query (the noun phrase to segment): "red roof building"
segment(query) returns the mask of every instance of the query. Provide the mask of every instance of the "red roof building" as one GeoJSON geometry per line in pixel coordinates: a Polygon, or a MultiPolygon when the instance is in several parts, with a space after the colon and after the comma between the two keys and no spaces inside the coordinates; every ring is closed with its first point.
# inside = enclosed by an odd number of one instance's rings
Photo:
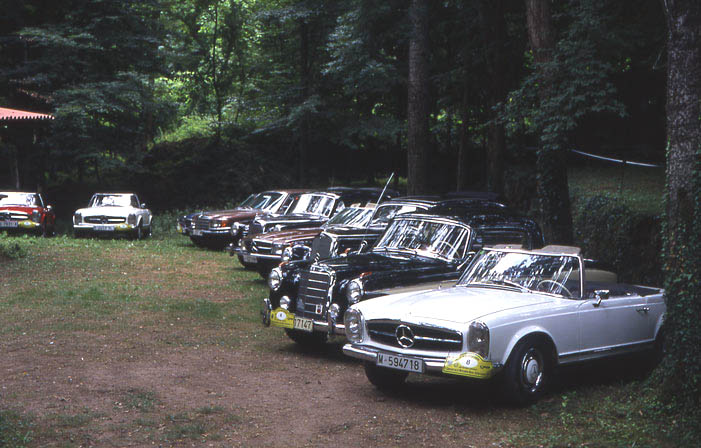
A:
{"type": "Polygon", "coordinates": [[[0,121],[7,121],[30,120],[38,120],[55,119],[52,115],[24,111],[5,108],[0,107],[0,121]]]}

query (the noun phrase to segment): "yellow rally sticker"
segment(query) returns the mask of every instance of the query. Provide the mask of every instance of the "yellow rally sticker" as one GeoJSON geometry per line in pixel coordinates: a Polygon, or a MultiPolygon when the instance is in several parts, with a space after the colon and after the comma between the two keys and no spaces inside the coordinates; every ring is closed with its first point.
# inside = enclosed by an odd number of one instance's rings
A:
{"type": "Polygon", "coordinates": [[[442,372],[448,374],[484,379],[489,378],[493,375],[493,367],[492,362],[485,360],[479,354],[467,352],[455,355],[449,355],[446,359],[442,372]]]}
{"type": "Polygon", "coordinates": [[[288,328],[292,329],[294,325],[294,314],[286,310],[281,308],[276,309],[271,311],[271,315],[270,318],[272,326],[283,328],[288,328]]]}

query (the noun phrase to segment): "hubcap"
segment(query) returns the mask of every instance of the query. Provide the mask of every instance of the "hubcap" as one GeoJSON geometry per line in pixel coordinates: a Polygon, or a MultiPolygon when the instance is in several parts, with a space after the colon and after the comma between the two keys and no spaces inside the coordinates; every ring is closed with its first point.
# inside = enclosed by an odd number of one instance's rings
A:
{"type": "Polygon", "coordinates": [[[543,359],[541,354],[536,349],[532,348],[525,355],[521,364],[521,376],[524,386],[532,392],[536,391],[541,385],[543,377],[543,359]]]}

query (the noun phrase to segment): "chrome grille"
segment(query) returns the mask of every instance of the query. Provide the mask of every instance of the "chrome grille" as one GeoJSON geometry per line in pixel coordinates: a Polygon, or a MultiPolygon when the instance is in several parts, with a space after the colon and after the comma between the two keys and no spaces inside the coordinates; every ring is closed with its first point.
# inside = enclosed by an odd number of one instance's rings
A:
{"type": "Polygon", "coordinates": [[[0,220],[12,220],[21,221],[29,219],[29,214],[23,212],[15,211],[7,210],[9,211],[0,211],[0,220]]]}
{"type": "Polygon", "coordinates": [[[411,329],[414,335],[414,344],[411,348],[416,350],[433,351],[442,351],[442,352],[459,350],[462,348],[463,338],[462,334],[458,331],[418,325],[408,324],[392,321],[369,321],[367,326],[370,339],[375,342],[395,348],[402,348],[397,341],[396,330],[399,325],[406,325],[411,329]]]}
{"type": "Polygon", "coordinates": [[[109,224],[124,223],[127,219],[123,217],[108,216],[103,215],[99,216],[89,216],[84,218],[85,223],[98,224],[109,224]]]}
{"type": "Polygon", "coordinates": [[[250,252],[253,253],[270,254],[272,251],[272,243],[268,241],[260,240],[253,240],[250,248],[250,252]]]}
{"type": "Polygon", "coordinates": [[[322,232],[318,237],[314,239],[312,243],[311,256],[311,260],[316,260],[328,258],[335,255],[335,240],[331,236],[324,232],[322,232]]]}
{"type": "Polygon", "coordinates": [[[192,224],[192,228],[196,230],[208,230],[210,227],[212,220],[209,218],[204,217],[200,216],[197,216],[193,219],[192,224]]]}
{"type": "Polygon", "coordinates": [[[300,275],[299,291],[298,296],[298,305],[301,304],[303,309],[296,309],[296,315],[317,320],[325,320],[326,305],[331,285],[331,278],[329,274],[321,272],[302,271],[300,275]]]}

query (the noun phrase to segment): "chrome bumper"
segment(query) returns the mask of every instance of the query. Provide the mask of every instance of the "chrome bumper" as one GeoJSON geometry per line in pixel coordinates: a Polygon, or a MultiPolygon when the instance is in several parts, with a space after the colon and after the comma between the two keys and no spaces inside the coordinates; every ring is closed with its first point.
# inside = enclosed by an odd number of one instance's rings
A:
{"type": "MultiPolygon", "coordinates": [[[[377,359],[378,350],[370,347],[348,343],[343,346],[343,353],[348,356],[375,363],[377,359]]],[[[404,355],[419,359],[421,359],[424,363],[426,372],[442,372],[445,362],[445,358],[432,358],[410,355],[404,355]]],[[[392,353],[388,351],[385,353],[392,353]]],[[[396,354],[400,355],[402,354],[398,353],[396,354]]]]}
{"type": "Polygon", "coordinates": [[[248,256],[263,260],[277,260],[281,261],[281,254],[274,255],[272,254],[268,254],[250,253],[238,247],[232,249],[233,253],[237,255],[244,256],[248,256]]]}

